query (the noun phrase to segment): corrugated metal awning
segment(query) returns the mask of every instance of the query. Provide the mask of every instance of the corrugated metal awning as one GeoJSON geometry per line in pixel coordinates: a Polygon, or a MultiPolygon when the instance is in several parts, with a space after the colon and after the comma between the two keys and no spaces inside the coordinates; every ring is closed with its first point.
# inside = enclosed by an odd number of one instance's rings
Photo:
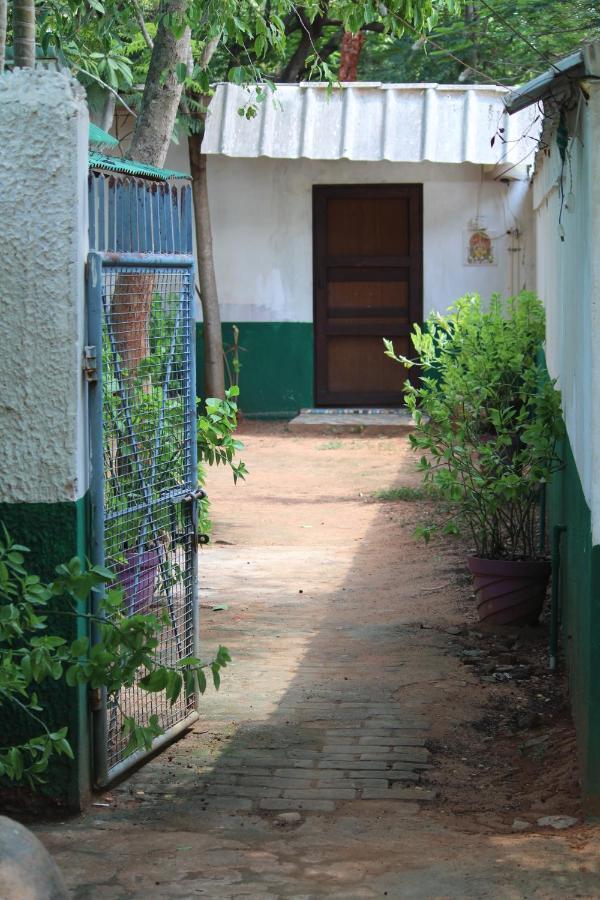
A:
{"type": "Polygon", "coordinates": [[[385,160],[399,162],[471,163],[494,166],[500,163],[518,164],[530,153],[538,132],[532,133],[535,110],[525,110],[509,118],[503,103],[504,89],[498,86],[417,84],[386,84],[357,82],[329,90],[326,84],[281,85],[261,103],[255,102],[255,90],[228,84],[219,84],[210,105],[203,145],[203,152],[236,157],[305,158],[319,160],[347,159],[361,161],[385,160]],[[255,104],[257,114],[251,119],[237,113],[250,102],[255,104]],[[502,139],[491,140],[500,127],[502,139]]]}
{"type": "Polygon", "coordinates": [[[89,150],[88,157],[90,170],[107,171],[159,181],[167,181],[173,179],[180,179],[191,180],[191,175],[173,170],[163,169],[141,163],[137,161],[105,155],[101,153],[89,150]]]}

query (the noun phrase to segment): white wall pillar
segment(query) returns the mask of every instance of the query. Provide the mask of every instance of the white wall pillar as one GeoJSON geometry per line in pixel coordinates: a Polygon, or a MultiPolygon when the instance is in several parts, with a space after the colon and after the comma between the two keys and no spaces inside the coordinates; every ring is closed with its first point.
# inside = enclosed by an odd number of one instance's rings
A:
{"type": "MultiPolygon", "coordinates": [[[[82,359],[85,336],[85,260],[87,249],[87,173],[88,115],[83,90],[67,73],[22,69],[0,76],[0,518],[16,541],[32,549],[27,561],[28,570],[50,581],[56,566],[77,555],[86,557],[87,427],[82,359]]],[[[66,725],[76,760],[53,765],[48,780],[54,794],[73,807],[81,806],[90,787],[89,718],[85,687],[71,689],[58,682],[46,706],[47,725],[55,729],[66,725]]],[[[61,634],[70,640],[87,631],[87,620],[65,618],[61,634]]]]}
{"type": "Polygon", "coordinates": [[[0,224],[2,239],[0,258],[0,360],[0,503],[52,503],[77,500],[86,491],[85,440],[81,359],[84,336],[84,266],[87,247],[87,109],[82,88],[66,73],[21,69],[0,77],[0,224]]]}

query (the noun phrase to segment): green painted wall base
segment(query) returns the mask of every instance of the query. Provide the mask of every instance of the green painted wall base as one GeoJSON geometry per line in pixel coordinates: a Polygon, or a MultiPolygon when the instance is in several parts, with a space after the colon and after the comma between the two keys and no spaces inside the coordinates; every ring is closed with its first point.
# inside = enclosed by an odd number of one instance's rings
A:
{"type": "Polygon", "coordinates": [[[565,468],[556,475],[548,489],[548,522],[550,527],[561,523],[567,527],[561,545],[560,592],[563,645],[569,681],[571,704],[577,732],[583,794],[588,812],[592,815],[600,815],[600,546],[592,545],[591,514],[585,498],[568,438],[563,442],[562,453],[565,468]]]}
{"type": "MultiPolygon", "coordinates": [[[[87,539],[88,505],[86,497],[77,501],[51,504],[0,503],[0,522],[4,523],[13,540],[30,548],[26,563],[29,573],[38,575],[45,581],[52,580],[56,566],[76,556],[84,560],[88,556],[87,539]]],[[[69,738],[75,754],[75,761],[62,757],[54,761],[45,776],[47,782],[41,791],[53,800],[72,809],[79,809],[84,805],[90,790],[90,743],[87,692],[84,687],[69,688],[62,682],[46,684],[40,693],[47,716],[47,724],[53,730],[68,725],[69,738]]],[[[49,616],[49,624],[53,632],[71,640],[87,632],[87,622],[72,617],[49,616]]],[[[11,718],[3,708],[1,712],[0,744],[4,733],[14,738],[15,730],[28,728],[30,722],[11,718]]]]}
{"type": "MultiPolygon", "coordinates": [[[[246,416],[252,418],[288,418],[296,414],[301,408],[313,406],[314,400],[313,373],[313,323],[275,322],[238,322],[240,350],[239,357],[241,366],[239,407],[246,416]]],[[[200,322],[197,326],[197,392],[199,397],[205,396],[204,385],[204,371],[203,326],[200,322]]],[[[232,344],[232,323],[223,323],[223,339],[226,348],[232,344]]]]}

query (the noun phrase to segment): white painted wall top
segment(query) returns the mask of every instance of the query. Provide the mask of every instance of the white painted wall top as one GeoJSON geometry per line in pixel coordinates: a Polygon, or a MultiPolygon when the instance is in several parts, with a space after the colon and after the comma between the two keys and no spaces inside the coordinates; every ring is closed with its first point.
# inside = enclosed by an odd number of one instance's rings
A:
{"type": "Polygon", "coordinates": [[[203,146],[204,153],[237,157],[304,158],[318,160],[348,159],[355,161],[430,162],[520,166],[533,150],[539,130],[535,106],[508,117],[502,99],[507,92],[499,86],[418,84],[390,84],[353,82],[328,91],[327,85],[318,83],[282,84],[263,102],[256,103],[255,89],[219,83],[210,106],[203,146]],[[256,115],[250,120],[238,114],[238,109],[255,103],[256,115]],[[499,128],[504,141],[497,136],[493,146],[491,140],[499,128]]]}
{"type": "Polygon", "coordinates": [[[84,411],[85,397],[81,363],[85,332],[84,309],[84,268],[87,245],[87,146],[88,116],[83,89],[70,75],[39,69],[17,69],[0,77],[0,221],[2,225],[2,252],[0,256],[0,435],[0,502],[53,503],[78,499],[85,492],[88,465],[84,411]]]}

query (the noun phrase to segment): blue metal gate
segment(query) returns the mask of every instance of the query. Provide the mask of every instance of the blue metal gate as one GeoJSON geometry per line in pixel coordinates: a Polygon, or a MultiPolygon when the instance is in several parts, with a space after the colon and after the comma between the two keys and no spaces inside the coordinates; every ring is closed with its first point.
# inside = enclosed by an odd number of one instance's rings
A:
{"type": "MultiPolygon", "coordinates": [[[[88,355],[96,360],[89,391],[93,562],[109,566],[116,574],[115,583],[122,588],[126,612],[166,614],[158,651],[161,662],[173,664],[184,656],[198,654],[197,573],[197,504],[196,417],[193,304],[194,280],[190,218],[181,197],[167,185],[93,176],[90,188],[90,240],[99,248],[88,256],[88,355]]],[[[145,754],[128,755],[122,729],[123,717],[132,715],[143,724],[156,714],[165,734],[156,743],[167,741],[197,717],[197,698],[182,695],[172,706],[163,694],[150,694],[135,686],[112,698],[100,697],[94,712],[94,764],[96,784],[105,785],[145,754]]]]}

